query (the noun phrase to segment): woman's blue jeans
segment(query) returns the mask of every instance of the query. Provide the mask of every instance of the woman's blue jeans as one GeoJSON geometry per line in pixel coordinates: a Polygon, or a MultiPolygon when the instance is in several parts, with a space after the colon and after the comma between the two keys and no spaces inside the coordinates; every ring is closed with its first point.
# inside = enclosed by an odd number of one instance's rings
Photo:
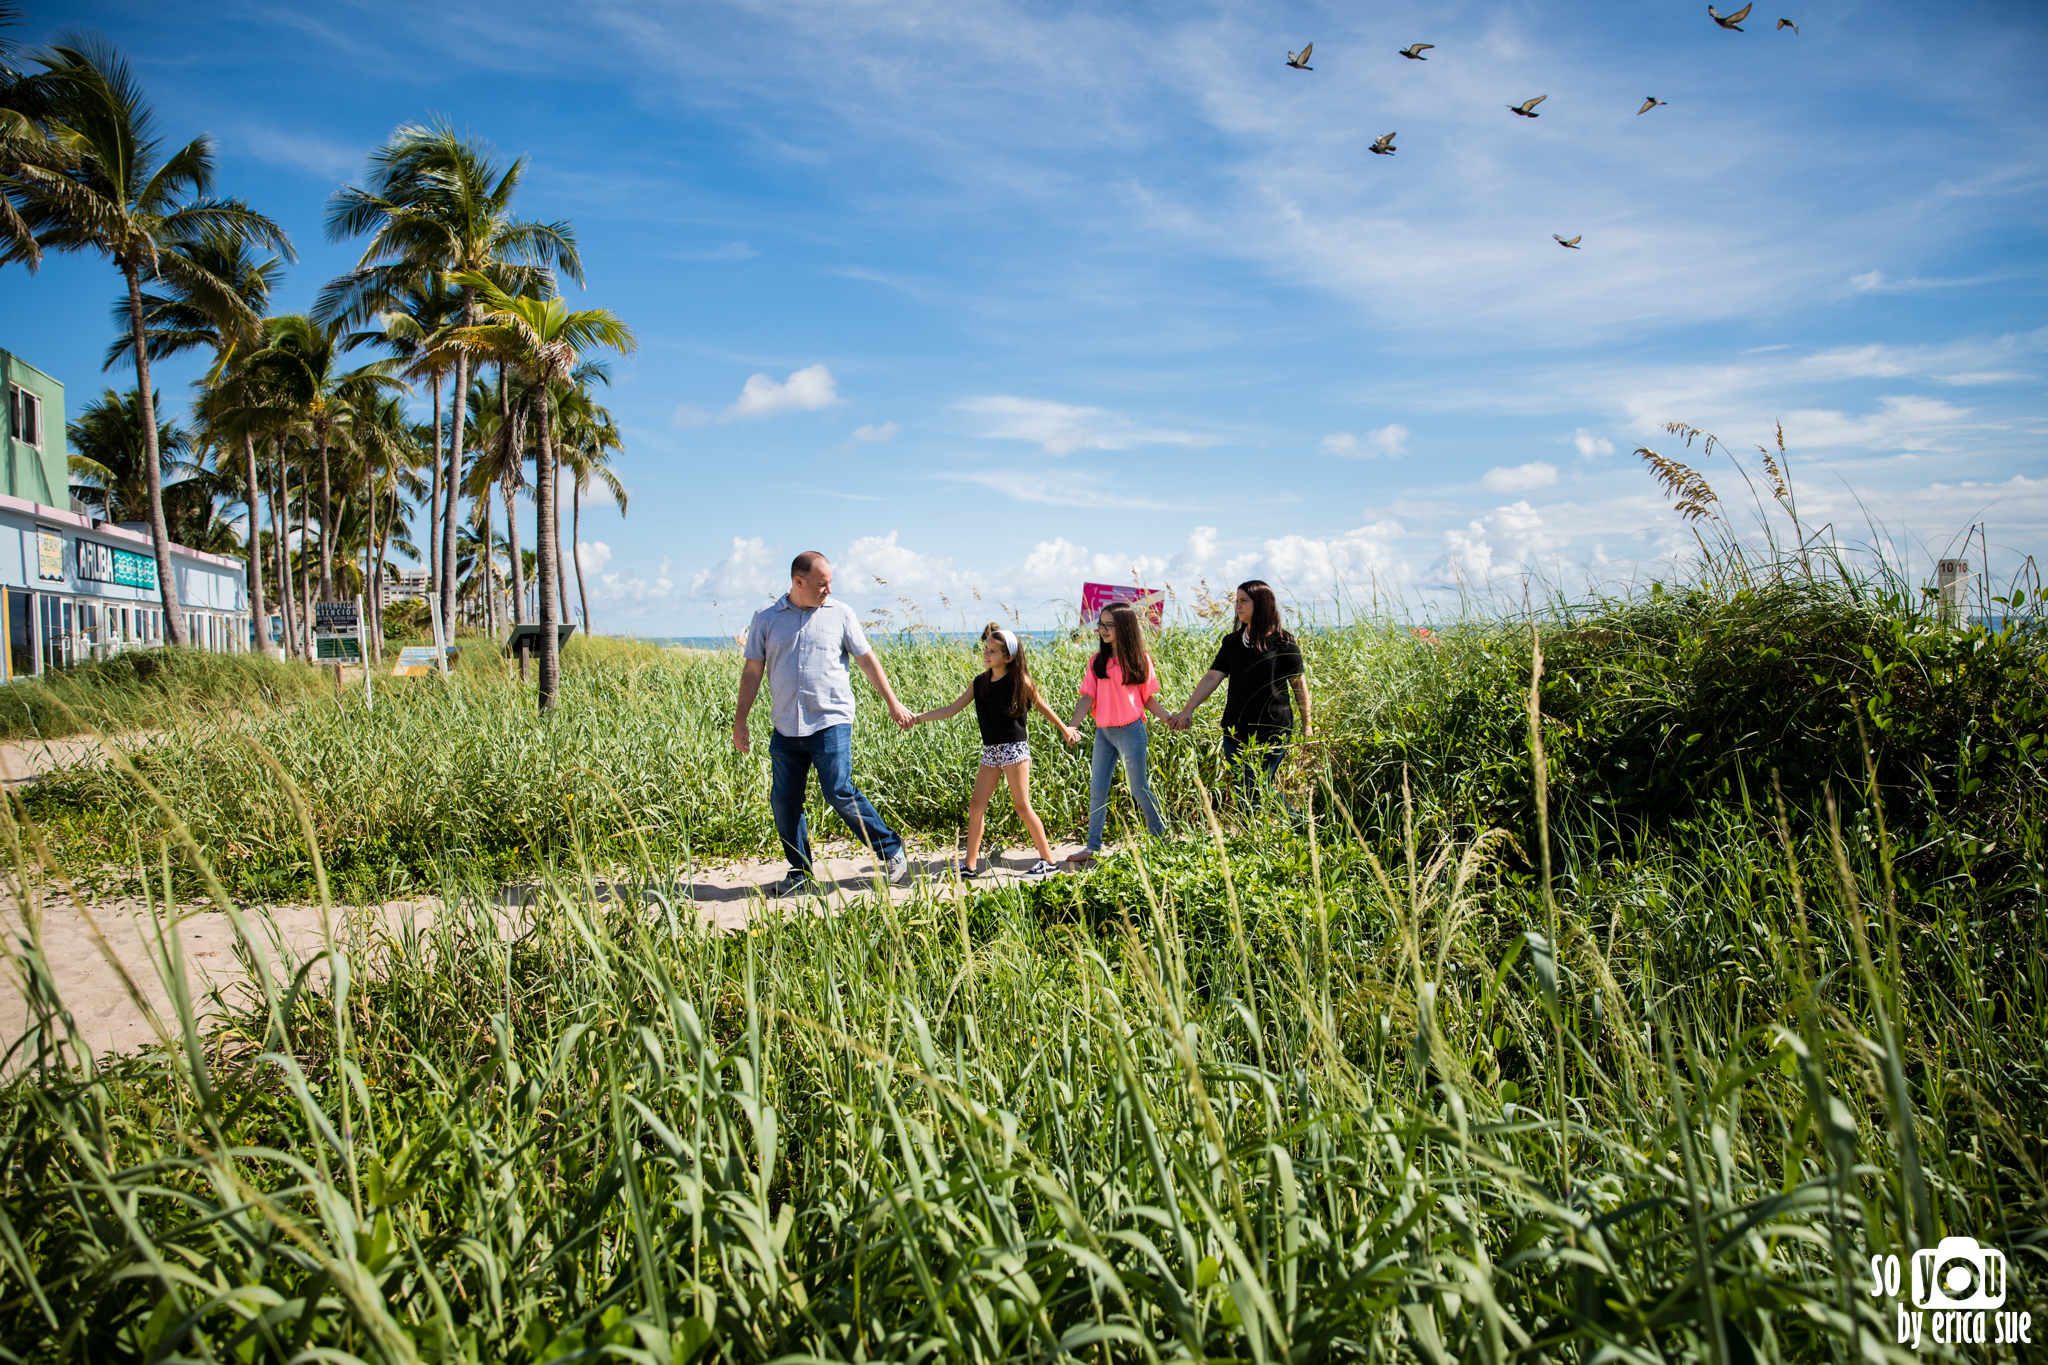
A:
{"type": "Polygon", "coordinates": [[[1149,831],[1155,837],[1164,834],[1165,826],[1150,790],[1147,769],[1147,727],[1142,719],[1126,726],[1096,726],[1091,757],[1090,806],[1088,849],[1099,853],[1103,840],[1111,783],[1117,760],[1122,759],[1133,796],[1138,804],[1149,831]]]}
{"type": "Polygon", "coordinates": [[[1224,765],[1247,812],[1258,809],[1265,790],[1270,789],[1291,816],[1296,810],[1278,786],[1277,773],[1287,753],[1287,738],[1242,738],[1226,730],[1223,736],[1222,755],[1224,765]]]}

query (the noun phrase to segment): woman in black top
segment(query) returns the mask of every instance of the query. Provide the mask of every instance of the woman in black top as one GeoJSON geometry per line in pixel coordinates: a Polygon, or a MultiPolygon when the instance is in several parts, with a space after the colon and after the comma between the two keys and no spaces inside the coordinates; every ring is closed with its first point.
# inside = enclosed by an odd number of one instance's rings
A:
{"type": "Polygon", "coordinates": [[[1053,723],[1068,744],[1078,741],[1079,731],[1063,723],[1041,696],[1030,675],[1023,641],[1014,633],[991,622],[982,633],[981,656],[987,667],[951,705],[912,715],[911,723],[950,719],[972,702],[984,746],[971,796],[965,857],[958,871],[965,878],[978,876],[985,812],[999,781],[1007,777],[1014,806],[1041,856],[1025,875],[1042,876],[1058,871],[1043,826],[1030,803],[1030,760],[1026,718],[1034,707],[1053,723]]]}
{"type": "MultiPolygon", "coordinates": [[[[1239,585],[1234,596],[1238,628],[1223,638],[1214,660],[1183,708],[1168,721],[1177,730],[1189,729],[1194,711],[1228,678],[1230,684],[1222,719],[1224,762],[1231,771],[1248,810],[1258,807],[1261,787],[1274,782],[1293,730],[1298,707],[1302,734],[1308,734],[1311,712],[1303,657],[1298,642],[1283,627],[1275,595],[1267,583],[1252,579],[1239,585]]],[[[1293,812],[1283,793],[1280,800],[1293,812]]]]}

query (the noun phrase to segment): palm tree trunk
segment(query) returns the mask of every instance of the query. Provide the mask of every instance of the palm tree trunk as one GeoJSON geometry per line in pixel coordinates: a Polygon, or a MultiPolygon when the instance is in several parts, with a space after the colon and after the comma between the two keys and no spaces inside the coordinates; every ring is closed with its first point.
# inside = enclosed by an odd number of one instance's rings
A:
{"type": "Polygon", "coordinates": [[[539,580],[540,651],[538,689],[540,710],[551,711],[559,688],[560,659],[556,605],[556,581],[559,576],[559,541],[549,532],[556,519],[554,467],[555,457],[552,442],[550,398],[545,381],[536,385],[539,407],[536,495],[537,513],[537,569],[539,580]]]}
{"type": "Polygon", "coordinates": [[[438,596],[441,573],[440,547],[441,491],[443,471],[443,420],[440,376],[437,371],[432,378],[433,449],[431,494],[428,506],[427,531],[427,545],[428,593],[438,596]]]}
{"type": "Polygon", "coordinates": [[[147,352],[146,331],[137,266],[123,262],[122,268],[128,288],[131,332],[141,422],[143,429],[145,477],[148,496],[148,516],[156,563],[158,583],[165,617],[165,637],[171,646],[185,646],[188,640],[176,593],[176,580],[168,553],[169,537],[164,510],[158,434],[147,352]]]}
{"type": "Polygon", "coordinates": [[[495,555],[492,543],[494,536],[492,504],[486,487],[478,502],[481,514],[481,539],[479,563],[481,570],[483,628],[495,638],[497,632],[496,577],[495,555]]]}
{"type": "Polygon", "coordinates": [[[272,518],[273,549],[276,559],[275,580],[278,586],[281,622],[281,638],[277,647],[278,658],[295,654],[295,618],[288,551],[288,525],[289,501],[285,491],[283,476],[283,439],[281,435],[274,438],[270,503],[272,518]]]}
{"type": "Polygon", "coordinates": [[[582,611],[584,635],[588,638],[592,630],[590,613],[580,550],[580,494],[582,479],[578,478],[572,484],[572,525],[570,542],[574,555],[574,563],[578,592],[582,611]]]}
{"type": "MultiPolygon", "coordinates": [[[[444,618],[452,624],[455,611],[457,540],[457,507],[459,502],[468,390],[470,380],[469,359],[466,352],[458,352],[451,418],[453,426],[451,435],[447,503],[444,525],[442,601],[444,618]]],[[[462,325],[467,328],[475,324],[475,289],[466,286],[463,291],[462,325]]]]}
{"type": "Polygon", "coordinates": [[[561,463],[558,454],[553,463],[549,477],[554,486],[554,509],[550,527],[553,538],[556,569],[555,581],[560,601],[560,620],[567,621],[572,619],[567,591],[567,575],[561,570],[564,562],[560,530],[559,505],[559,476],[561,463]]]}
{"type": "Polygon", "coordinates": [[[525,623],[525,582],[522,550],[518,533],[514,485],[509,470],[501,482],[508,523],[508,543],[513,604],[513,621],[515,625],[525,623]]]}
{"type": "Polygon", "coordinates": [[[365,637],[363,662],[366,669],[375,662],[373,644],[378,636],[369,629],[375,611],[376,581],[371,574],[379,549],[378,544],[376,508],[379,497],[372,468],[366,500],[368,521],[367,526],[368,538],[365,546],[362,633],[365,637]]]}
{"type": "Polygon", "coordinates": [[[319,425],[318,446],[322,490],[321,513],[320,572],[320,600],[330,602],[334,600],[333,562],[334,524],[328,434],[324,418],[319,425]]]}
{"type": "Polygon", "coordinates": [[[268,634],[268,614],[264,590],[261,548],[261,506],[254,438],[252,434],[245,431],[243,437],[245,464],[245,498],[248,506],[250,533],[248,562],[249,568],[249,593],[252,615],[256,626],[252,647],[268,655],[272,654],[268,634]]]}
{"type": "Polygon", "coordinates": [[[300,504],[300,536],[299,559],[302,612],[302,656],[308,664],[317,662],[312,630],[314,614],[312,559],[308,552],[306,542],[310,529],[310,478],[302,476],[300,504]]]}

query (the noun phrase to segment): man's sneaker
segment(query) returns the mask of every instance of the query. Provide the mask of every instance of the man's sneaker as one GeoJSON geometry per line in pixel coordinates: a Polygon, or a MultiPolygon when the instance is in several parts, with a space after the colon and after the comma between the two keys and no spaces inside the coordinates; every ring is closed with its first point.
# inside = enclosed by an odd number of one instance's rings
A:
{"type": "Polygon", "coordinates": [[[1091,865],[1099,859],[1095,851],[1085,849],[1075,853],[1068,861],[1071,866],[1077,869],[1091,865]]]}
{"type": "Polygon", "coordinates": [[[1028,877],[1041,877],[1058,873],[1061,869],[1055,864],[1041,859],[1036,861],[1022,874],[1028,877]]]}
{"type": "Polygon", "coordinates": [[[764,888],[766,894],[773,898],[785,898],[803,895],[812,889],[812,879],[803,873],[792,871],[776,882],[764,888]]]}
{"type": "Polygon", "coordinates": [[[888,860],[884,872],[885,881],[895,885],[904,885],[910,881],[910,868],[906,855],[900,851],[888,860]]]}

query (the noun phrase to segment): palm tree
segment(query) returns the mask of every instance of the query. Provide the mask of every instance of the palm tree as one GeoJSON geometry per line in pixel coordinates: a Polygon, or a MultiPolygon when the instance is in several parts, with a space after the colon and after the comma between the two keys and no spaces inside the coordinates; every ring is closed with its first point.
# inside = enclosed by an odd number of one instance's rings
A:
{"type": "Polygon", "coordinates": [[[168,552],[142,286],[143,279],[170,276],[229,297],[234,290],[193,258],[162,249],[165,243],[194,240],[212,229],[292,256],[284,229],[238,200],[209,197],[215,173],[212,142],[203,135],[166,156],[154,131],[154,114],[125,60],[101,39],[87,36],[38,56],[51,98],[44,127],[75,161],[65,174],[17,179],[9,187],[23,220],[44,250],[100,252],[110,258],[125,280],[142,429],[147,447],[148,513],[169,642],[177,646],[187,642],[168,552]]]}
{"type": "Polygon", "coordinates": [[[374,401],[384,389],[405,387],[391,372],[399,362],[391,359],[376,360],[351,370],[341,369],[341,353],[376,334],[350,334],[341,318],[321,325],[302,315],[286,315],[268,319],[263,327],[265,346],[248,360],[251,368],[261,368],[297,399],[312,440],[320,472],[322,540],[320,562],[320,600],[333,601],[334,552],[330,533],[335,516],[330,448],[338,425],[351,421],[357,406],[374,401]]]}
{"type": "MultiPolygon", "coordinates": [[[[354,324],[379,323],[384,329],[383,342],[400,363],[399,373],[411,381],[426,380],[431,392],[432,420],[429,443],[432,453],[426,560],[430,578],[430,591],[437,593],[442,567],[440,555],[444,471],[442,444],[445,429],[442,382],[459,358],[446,343],[448,330],[460,314],[460,293],[437,284],[435,272],[421,269],[398,286],[360,290],[346,315],[354,324]]],[[[315,317],[323,316],[320,307],[316,306],[315,317]]]]}
{"type": "Polygon", "coordinates": [[[533,384],[537,403],[537,472],[535,487],[539,544],[541,651],[539,673],[539,705],[543,711],[551,710],[559,685],[559,649],[555,595],[559,571],[557,543],[546,531],[555,521],[552,391],[555,384],[568,383],[577,368],[579,351],[602,346],[625,352],[637,345],[631,329],[607,309],[572,310],[558,297],[512,297],[489,278],[471,271],[455,275],[454,282],[474,294],[482,306],[481,320],[457,334],[461,344],[476,351],[504,356],[523,370],[533,384]]]}
{"type": "MultiPolygon", "coordinates": [[[[280,256],[259,259],[242,236],[213,228],[192,239],[165,242],[164,250],[190,259],[197,269],[160,275],[163,293],[144,293],[149,357],[156,360],[201,347],[212,349],[216,361],[204,384],[214,391],[260,345],[260,318],[284,270],[280,256]],[[209,280],[227,284],[226,294],[209,287],[209,280]]],[[[258,534],[260,514],[256,443],[262,424],[238,419],[217,430],[214,421],[206,422],[207,438],[239,442],[243,456],[243,498],[249,516],[249,592],[253,619],[259,623],[258,647],[269,653],[268,612],[258,534]]],[[[131,332],[111,343],[104,369],[132,356],[135,341],[131,332]]],[[[126,323],[127,300],[116,302],[117,327],[126,323]]],[[[201,409],[210,395],[202,395],[201,409]]]]}
{"type": "Polygon", "coordinates": [[[622,437],[609,411],[589,400],[588,389],[576,389],[574,402],[563,400],[562,463],[568,467],[572,481],[572,519],[570,541],[586,636],[593,630],[580,552],[580,503],[582,490],[595,483],[604,486],[623,517],[627,509],[629,493],[609,465],[611,453],[623,449],[622,437]]]}
{"type": "Polygon", "coordinates": [[[157,423],[154,442],[144,438],[144,406],[136,392],[120,393],[108,387],[99,398],[86,405],[68,426],[70,495],[96,510],[102,520],[117,522],[140,520],[148,513],[150,480],[144,464],[153,456],[159,461],[158,482],[182,469],[190,447],[186,434],[168,419],[157,423]]]}
{"type": "MultiPolygon", "coordinates": [[[[318,305],[323,314],[339,314],[362,292],[390,288],[393,279],[425,268],[462,289],[460,323],[466,330],[477,323],[476,306],[482,284],[512,292],[544,276],[552,287],[551,265],[581,285],[582,273],[573,230],[566,222],[538,223],[512,218],[509,207],[527,165],[522,157],[501,171],[482,142],[459,135],[446,123],[401,126],[370,158],[367,188],[344,188],[331,199],[326,229],[334,241],[365,234],[372,235],[355,271],[331,284],[318,305]]],[[[442,602],[445,616],[453,618],[457,491],[462,481],[463,414],[468,410],[469,356],[457,355],[452,409],[457,416],[448,463],[449,497],[442,525],[442,602]]]]}

